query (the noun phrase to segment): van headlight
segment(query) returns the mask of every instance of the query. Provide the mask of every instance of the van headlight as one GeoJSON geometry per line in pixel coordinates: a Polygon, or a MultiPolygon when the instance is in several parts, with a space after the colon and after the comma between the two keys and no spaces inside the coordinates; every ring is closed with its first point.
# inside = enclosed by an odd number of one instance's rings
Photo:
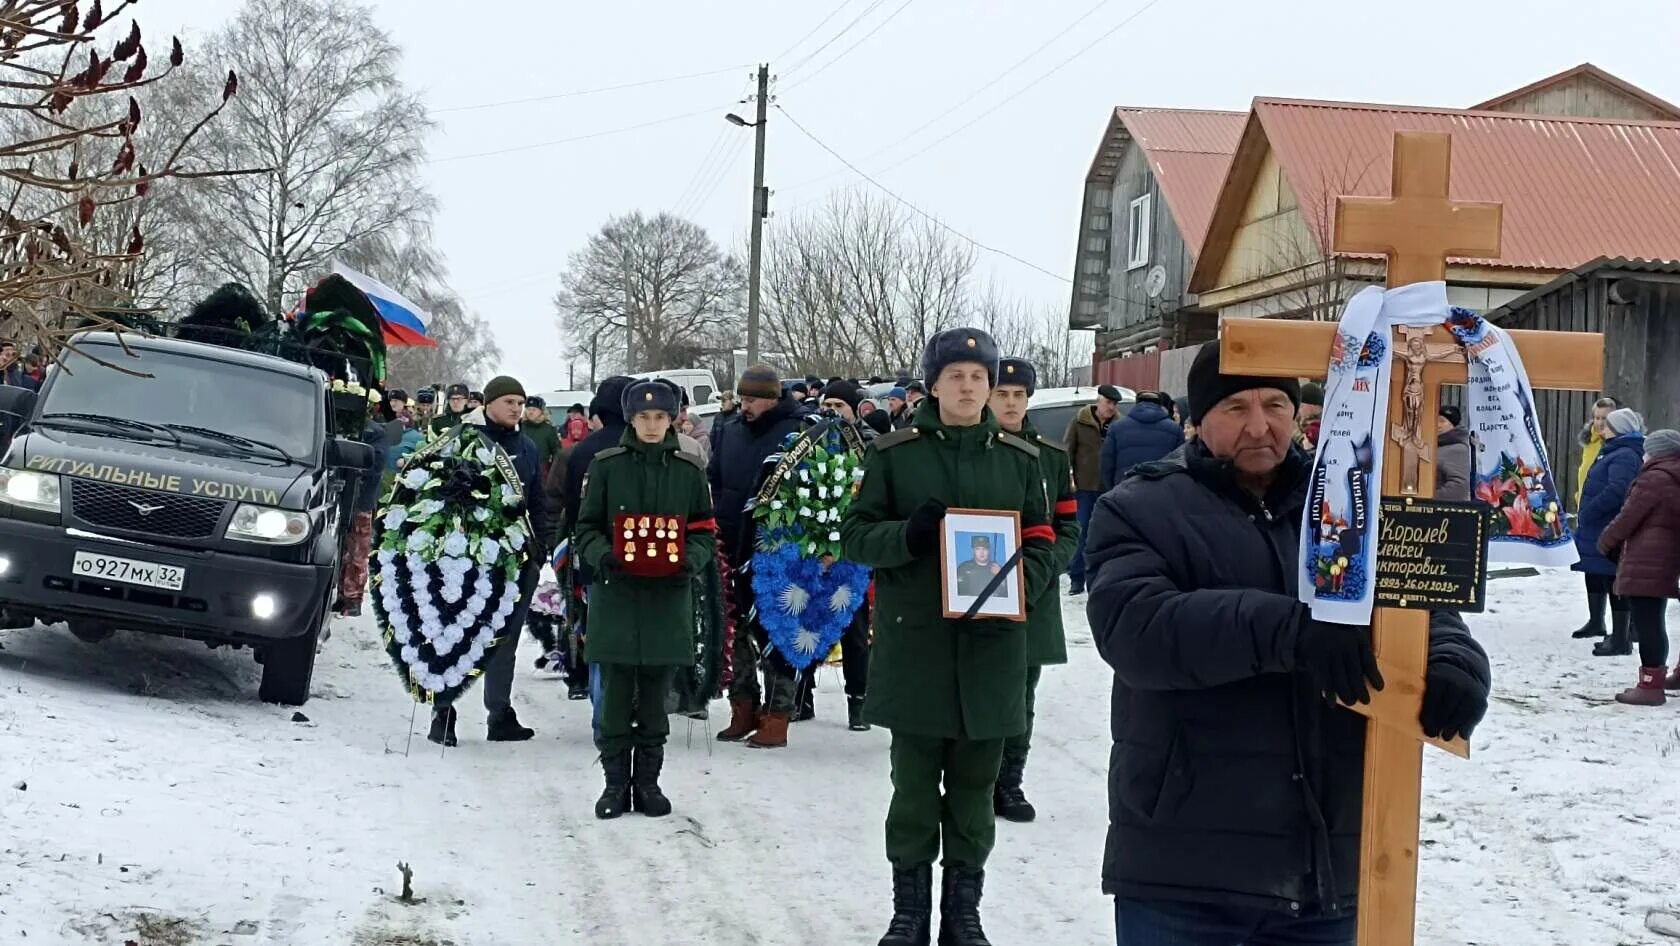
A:
{"type": "Polygon", "coordinates": [[[61,485],[59,474],[10,469],[0,469],[0,500],[13,505],[29,509],[48,512],[58,512],[61,508],[61,485]]]}
{"type": "Polygon", "coordinates": [[[304,513],[251,504],[240,504],[235,510],[226,532],[228,538],[271,545],[293,545],[308,539],[310,532],[310,517],[304,513]]]}

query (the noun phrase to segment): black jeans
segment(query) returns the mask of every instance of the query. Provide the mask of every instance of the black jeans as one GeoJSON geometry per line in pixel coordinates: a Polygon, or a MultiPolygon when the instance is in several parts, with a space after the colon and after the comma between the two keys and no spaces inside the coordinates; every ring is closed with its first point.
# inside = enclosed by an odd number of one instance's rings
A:
{"type": "Polygon", "coordinates": [[[845,693],[848,697],[861,699],[866,695],[870,652],[870,620],[869,607],[865,605],[859,609],[842,637],[841,644],[845,693]]]}
{"type": "Polygon", "coordinates": [[[1354,946],[1358,924],[1355,917],[1295,917],[1287,914],[1237,906],[1116,898],[1116,933],[1118,946],[1354,946]]]}
{"type": "Polygon", "coordinates": [[[1665,622],[1668,599],[1662,598],[1628,596],[1624,599],[1631,613],[1631,623],[1638,642],[1641,667],[1666,667],[1669,648],[1665,622]]]}

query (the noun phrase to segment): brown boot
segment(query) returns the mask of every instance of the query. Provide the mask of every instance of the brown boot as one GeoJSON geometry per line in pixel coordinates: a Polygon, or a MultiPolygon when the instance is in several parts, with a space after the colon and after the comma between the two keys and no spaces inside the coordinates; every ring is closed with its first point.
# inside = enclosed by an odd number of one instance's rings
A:
{"type": "Polygon", "coordinates": [[[731,700],[732,715],[730,725],[716,735],[717,741],[738,742],[750,735],[758,728],[758,712],[756,704],[749,700],[731,700]]]}
{"type": "Polygon", "coordinates": [[[747,742],[747,746],[755,748],[781,748],[786,746],[788,726],[790,719],[789,714],[766,712],[761,719],[757,732],[747,742]]]}
{"type": "Polygon", "coordinates": [[[1617,702],[1630,705],[1649,706],[1660,706],[1665,704],[1666,698],[1663,687],[1666,667],[1640,667],[1638,675],[1637,685],[1615,696],[1617,702]]]}

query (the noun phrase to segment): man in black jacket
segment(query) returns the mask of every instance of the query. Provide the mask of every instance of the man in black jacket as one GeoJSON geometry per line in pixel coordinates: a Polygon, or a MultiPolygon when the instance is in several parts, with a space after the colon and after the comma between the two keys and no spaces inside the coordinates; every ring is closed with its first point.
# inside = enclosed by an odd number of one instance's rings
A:
{"type": "Polygon", "coordinates": [[[757,677],[765,635],[748,616],[754,599],[748,569],[755,541],[756,528],[745,507],[760,483],[765,459],[780,451],[788,434],[797,431],[809,410],[783,391],[776,371],[768,365],[754,365],[743,372],[736,389],[741,404],[737,417],[718,427],[708,471],[718,529],[718,552],[730,571],[733,631],[730,655],[733,677],[730,693],[732,712],[730,725],[718,733],[719,741],[734,742],[753,736],[749,744],[758,748],[778,748],[785,745],[786,730],[797,693],[793,667],[774,655],[762,662],[767,693],[762,691],[757,677]]]}
{"type": "MultiPolygon", "coordinates": [[[[1189,407],[1199,436],[1160,462],[1142,464],[1100,500],[1091,521],[1089,619],[1101,653],[1114,670],[1109,785],[1110,824],[1103,874],[1103,891],[1116,897],[1117,942],[1184,945],[1354,944],[1366,721],[1341,703],[1363,702],[1382,685],[1367,629],[1315,621],[1297,597],[1298,536],[1310,466],[1292,440],[1299,388],[1295,382],[1220,374],[1218,343],[1203,346],[1189,373],[1189,407]]],[[[1421,726],[1430,736],[1468,735],[1486,710],[1490,681],[1488,658],[1455,613],[1433,613],[1421,726]]]]}
{"type": "MultiPolygon", "coordinates": [[[[476,426],[507,455],[519,478],[534,539],[526,548],[527,558],[519,579],[520,599],[504,624],[500,640],[484,664],[483,699],[488,716],[487,739],[493,742],[530,740],[535,732],[521,724],[511,703],[511,690],[515,671],[517,647],[532,596],[546,559],[547,536],[551,534],[546,520],[540,456],[536,445],[521,432],[519,425],[524,413],[525,393],[521,383],[510,377],[498,376],[484,387],[485,406],[461,416],[459,424],[476,426]]],[[[449,746],[456,745],[455,725],[457,713],[453,705],[435,710],[429,740],[449,746]]]]}

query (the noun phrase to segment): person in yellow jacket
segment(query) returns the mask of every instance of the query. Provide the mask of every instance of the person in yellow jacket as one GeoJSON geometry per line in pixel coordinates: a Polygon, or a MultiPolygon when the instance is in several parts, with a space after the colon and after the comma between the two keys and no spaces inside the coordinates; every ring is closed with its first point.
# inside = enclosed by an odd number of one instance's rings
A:
{"type": "Polygon", "coordinates": [[[1597,458],[1604,442],[1602,427],[1609,413],[1621,406],[1619,401],[1613,397],[1605,396],[1597,400],[1594,404],[1592,418],[1583,428],[1579,436],[1582,447],[1582,458],[1577,472],[1574,508],[1579,509],[1582,493],[1588,472],[1597,458]]]}

